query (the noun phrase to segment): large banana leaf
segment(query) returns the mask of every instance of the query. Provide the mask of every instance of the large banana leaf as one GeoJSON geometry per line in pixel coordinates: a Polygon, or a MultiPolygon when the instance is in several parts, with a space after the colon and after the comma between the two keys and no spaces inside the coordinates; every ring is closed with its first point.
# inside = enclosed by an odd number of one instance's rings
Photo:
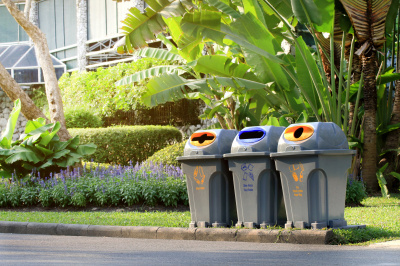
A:
{"type": "Polygon", "coordinates": [[[0,147],[3,148],[9,149],[11,147],[12,139],[17,121],[21,110],[21,103],[19,99],[18,99],[14,102],[14,106],[12,112],[11,112],[8,120],[7,125],[4,131],[1,135],[0,147]]]}
{"type": "MultiPolygon", "coordinates": [[[[275,40],[273,35],[267,30],[261,22],[250,13],[248,13],[231,24],[231,27],[233,31],[253,45],[262,49],[270,54],[276,54],[281,51],[282,51],[279,45],[275,40]],[[259,38],[260,34],[264,38],[259,38]]],[[[262,55],[247,46],[243,46],[244,54],[247,64],[252,66],[259,79],[264,83],[274,81],[281,90],[289,90],[289,82],[279,63],[269,60],[271,59],[262,55]]]]}
{"type": "Polygon", "coordinates": [[[51,161],[53,159],[59,159],[70,153],[71,151],[67,149],[63,149],[65,150],[61,150],[55,153],[54,154],[51,158],[50,156],[51,161]]]}
{"type": "Polygon", "coordinates": [[[125,46],[118,47],[118,51],[122,53],[127,52],[132,53],[135,49],[142,48],[147,46],[147,41],[154,40],[156,35],[165,29],[166,24],[161,17],[171,17],[183,15],[186,11],[180,0],[145,0],[148,6],[143,14],[136,8],[131,8],[126,19],[122,23],[126,25],[121,28],[126,36],[125,39],[125,46]]]}
{"type": "Polygon", "coordinates": [[[168,27],[168,30],[179,49],[178,52],[181,57],[188,61],[194,60],[198,58],[202,55],[203,47],[204,47],[203,38],[199,33],[187,35],[183,34],[181,26],[182,17],[172,17],[164,20],[168,27]]]}
{"type": "Polygon", "coordinates": [[[251,13],[254,18],[258,18],[256,19],[265,27],[267,27],[263,11],[259,5],[258,4],[257,0],[242,0],[244,12],[245,14],[250,13],[251,13]]]}
{"type": "Polygon", "coordinates": [[[32,149],[20,146],[13,148],[13,154],[4,161],[8,164],[12,164],[20,160],[30,162],[37,163],[44,159],[44,156],[38,153],[33,151],[32,149]]]}
{"type": "Polygon", "coordinates": [[[148,82],[147,86],[147,90],[142,99],[144,104],[148,106],[156,106],[157,104],[161,104],[170,101],[175,101],[173,100],[184,98],[184,92],[185,88],[184,87],[188,82],[187,80],[181,77],[175,73],[165,73],[160,76],[155,77],[148,82]]]}
{"type": "Polygon", "coordinates": [[[26,125],[24,132],[26,134],[28,134],[34,130],[43,126],[47,123],[46,122],[44,118],[39,118],[35,120],[29,120],[26,125]]]}
{"type": "MultiPolygon", "coordinates": [[[[192,14],[186,14],[183,18],[181,23],[181,27],[185,35],[191,35],[195,34],[197,37],[198,31],[203,36],[221,44],[224,43],[221,41],[225,38],[233,41],[237,44],[260,55],[265,57],[271,61],[275,63],[282,64],[286,63],[280,59],[266,50],[255,45],[250,42],[247,38],[247,34],[245,35],[236,32],[227,25],[221,23],[221,13],[207,10],[203,10],[201,11],[197,11],[192,14]]],[[[256,31],[252,31],[255,39],[257,35],[259,37],[261,33],[256,31]]]]}
{"type": "Polygon", "coordinates": [[[202,98],[200,94],[215,95],[216,91],[210,91],[209,85],[216,87],[229,87],[235,89],[243,88],[246,90],[265,90],[269,101],[275,105],[275,106],[286,105],[286,102],[279,97],[274,93],[268,89],[268,84],[265,84],[258,82],[241,78],[223,77],[218,77],[192,80],[188,80],[181,77],[175,73],[165,74],[158,77],[153,78],[147,85],[148,90],[146,92],[143,97],[143,102],[148,106],[153,106],[167,102],[177,100],[182,98],[189,97],[187,90],[189,89],[201,93],[191,93],[190,98],[202,98]]]}
{"type": "Polygon", "coordinates": [[[42,134],[42,138],[40,142],[38,143],[44,146],[47,146],[61,128],[61,126],[60,122],[57,121],[52,129],[51,133],[45,132],[45,134],[42,134]]]}
{"type": "Polygon", "coordinates": [[[275,15],[275,12],[267,5],[265,5],[265,2],[267,2],[272,6],[286,19],[288,19],[293,16],[293,12],[291,2],[291,0],[259,0],[261,5],[263,6],[263,8],[268,15],[275,15]]]}
{"type": "Polygon", "coordinates": [[[372,40],[375,47],[380,47],[385,41],[385,31],[386,17],[388,13],[392,0],[340,0],[352,22],[358,42],[362,43],[368,40],[372,40]]]}
{"type": "Polygon", "coordinates": [[[229,39],[240,45],[245,52],[246,62],[255,70],[254,72],[259,74],[258,78],[265,83],[273,81],[277,83],[281,89],[289,89],[289,84],[285,75],[279,64],[285,64],[285,62],[274,55],[281,49],[272,36],[265,27],[262,22],[258,20],[250,13],[243,15],[229,26],[220,23],[220,14],[211,11],[203,10],[200,12],[196,12],[192,15],[186,14],[182,20],[181,25],[185,35],[196,34],[200,31],[201,35],[220,43],[222,38],[229,39]],[[263,36],[263,38],[256,37],[263,36]]]}
{"type": "MultiPolygon", "coordinates": [[[[296,51],[296,55],[302,53],[305,55],[303,56],[296,56],[296,64],[298,73],[298,79],[300,84],[303,89],[302,93],[305,95],[308,104],[312,105],[318,109],[322,107],[326,118],[329,122],[332,114],[327,108],[328,104],[328,100],[325,96],[325,88],[322,81],[321,74],[315,61],[312,55],[304,41],[301,36],[297,40],[296,51]]],[[[320,113],[320,110],[317,111],[320,113]]],[[[319,114],[315,114],[316,116],[319,114]]]]}
{"type": "Polygon", "coordinates": [[[223,13],[228,15],[236,19],[240,17],[240,13],[229,5],[227,4],[229,3],[224,3],[223,1],[213,0],[206,0],[209,5],[213,6],[223,13]]]}
{"type": "Polygon", "coordinates": [[[331,32],[334,16],[334,0],[291,0],[293,11],[295,16],[301,23],[306,24],[313,23],[317,31],[322,32],[331,32]]]}
{"type": "Polygon", "coordinates": [[[233,63],[229,57],[221,55],[211,55],[209,56],[203,56],[198,59],[194,68],[195,71],[216,76],[227,77],[237,77],[242,78],[250,68],[247,64],[239,64],[233,63]]]}
{"type": "Polygon", "coordinates": [[[299,49],[302,49],[306,56],[304,59],[302,56],[296,56],[297,75],[299,82],[305,90],[306,95],[308,95],[308,103],[314,105],[318,110],[321,106],[320,101],[316,90],[322,90],[323,86],[321,77],[316,64],[310,52],[309,51],[307,46],[301,37],[299,37],[298,42],[300,46],[296,46],[296,55],[300,55],[299,49]],[[314,85],[309,71],[313,71],[313,72],[317,78],[318,76],[317,89],[314,85]],[[305,64],[306,59],[312,67],[313,68],[309,70],[305,64]]]}
{"type": "Polygon", "coordinates": [[[400,2],[399,0],[392,0],[392,2],[389,9],[386,19],[389,23],[386,23],[386,32],[392,32],[393,26],[394,24],[389,22],[395,21],[398,13],[398,10],[400,2]]]}
{"type": "Polygon", "coordinates": [[[168,65],[166,66],[158,66],[154,67],[141,71],[135,73],[120,80],[115,83],[116,86],[125,85],[133,83],[138,82],[147,78],[151,78],[166,73],[176,72],[180,75],[187,72],[181,69],[177,69],[181,66],[177,65],[168,65]]]}
{"type": "Polygon", "coordinates": [[[293,9],[293,12],[296,17],[300,22],[304,24],[308,24],[309,22],[307,14],[311,14],[313,15],[308,17],[311,19],[311,22],[321,26],[322,22],[322,17],[315,2],[312,0],[291,0],[291,4],[293,9]]]}
{"type": "Polygon", "coordinates": [[[133,55],[133,56],[146,57],[154,58],[162,60],[166,60],[184,62],[185,60],[178,54],[173,53],[167,50],[163,49],[147,47],[136,51],[133,55]]]}

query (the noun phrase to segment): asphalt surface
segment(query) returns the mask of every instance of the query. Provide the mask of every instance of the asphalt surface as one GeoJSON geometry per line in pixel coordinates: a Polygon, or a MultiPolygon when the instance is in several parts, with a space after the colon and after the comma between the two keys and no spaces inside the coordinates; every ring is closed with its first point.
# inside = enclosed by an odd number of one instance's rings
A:
{"type": "Polygon", "coordinates": [[[207,241],[177,240],[148,239],[97,237],[15,234],[0,234],[0,265],[134,265],[297,265],[400,265],[400,241],[377,244],[370,246],[341,246],[319,245],[235,242],[207,241]]]}

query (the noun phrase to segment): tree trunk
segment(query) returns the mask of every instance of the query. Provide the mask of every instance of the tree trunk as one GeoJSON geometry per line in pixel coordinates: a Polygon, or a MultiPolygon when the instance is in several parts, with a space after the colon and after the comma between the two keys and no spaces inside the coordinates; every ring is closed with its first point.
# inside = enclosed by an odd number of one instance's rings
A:
{"type": "Polygon", "coordinates": [[[39,28],[32,24],[16,6],[11,0],[2,0],[10,13],[18,23],[25,31],[32,40],[35,46],[36,55],[39,63],[42,69],[45,82],[46,93],[48,101],[50,113],[51,122],[59,121],[61,125],[61,128],[58,133],[60,140],[64,141],[70,139],[71,136],[66,128],[61,95],[55,71],[49,51],[46,38],[39,28]]]}
{"type": "Polygon", "coordinates": [[[80,72],[85,71],[86,71],[87,61],[86,55],[87,51],[86,40],[87,42],[87,4],[86,0],[76,0],[77,16],[77,41],[78,63],[78,68],[80,72]]]}
{"type": "Polygon", "coordinates": [[[38,10],[38,2],[34,1],[32,2],[31,3],[31,7],[29,15],[29,21],[34,25],[38,27],[39,27],[39,23],[38,10]]]}
{"type": "Polygon", "coordinates": [[[23,91],[15,80],[11,76],[0,62],[0,86],[7,95],[12,101],[19,99],[21,100],[21,112],[28,120],[32,120],[37,118],[42,117],[46,119],[47,123],[50,123],[49,119],[48,119],[34,103],[28,95],[23,91]]]}
{"type": "Polygon", "coordinates": [[[25,4],[24,13],[25,18],[29,19],[30,15],[31,5],[32,0],[26,0],[25,4]]]}
{"type": "Polygon", "coordinates": [[[378,192],[379,186],[376,175],[377,169],[377,147],[376,124],[377,101],[376,78],[377,63],[376,52],[371,49],[367,53],[362,55],[362,66],[364,74],[364,105],[365,109],[364,120],[364,147],[362,163],[362,176],[369,192],[378,192]]]}

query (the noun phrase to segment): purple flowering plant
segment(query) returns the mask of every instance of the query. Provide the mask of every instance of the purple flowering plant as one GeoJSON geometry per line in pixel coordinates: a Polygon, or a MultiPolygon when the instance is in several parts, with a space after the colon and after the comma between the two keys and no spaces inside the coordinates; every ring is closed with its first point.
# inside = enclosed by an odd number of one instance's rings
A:
{"type": "Polygon", "coordinates": [[[0,180],[0,207],[8,207],[27,206],[40,204],[45,207],[56,206],[65,207],[70,206],[83,207],[88,205],[95,206],[131,206],[135,204],[145,204],[151,206],[161,204],[167,206],[176,206],[180,204],[188,205],[188,198],[185,178],[181,169],[176,166],[147,163],[146,165],[137,163],[134,166],[131,162],[128,166],[115,165],[105,166],[86,162],[83,168],[78,168],[63,170],[58,173],[43,177],[38,173],[32,173],[30,179],[25,182],[13,178],[0,180]]]}

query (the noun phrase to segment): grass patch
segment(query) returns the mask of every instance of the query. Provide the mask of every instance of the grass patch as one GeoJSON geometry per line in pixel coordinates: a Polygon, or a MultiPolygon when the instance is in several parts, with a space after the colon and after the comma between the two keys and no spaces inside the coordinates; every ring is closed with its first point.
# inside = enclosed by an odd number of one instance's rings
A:
{"type": "Polygon", "coordinates": [[[346,230],[334,229],[334,238],[332,244],[349,244],[368,245],[372,243],[387,241],[400,238],[400,194],[392,194],[389,199],[381,197],[368,197],[361,202],[364,207],[347,207],[345,210],[345,218],[349,225],[359,225],[364,224],[368,227],[365,229],[356,229],[346,230]]]}
{"type": "MultiPolygon", "coordinates": [[[[87,212],[83,211],[75,212],[22,212],[10,210],[12,211],[0,211],[0,221],[36,222],[51,223],[77,224],[100,225],[133,226],[185,227],[188,227],[191,219],[189,211],[180,212],[172,211],[120,212],[116,211],[112,212],[87,212]]],[[[377,242],[387,241],[400,238],[400,194],[392,194],[391,198],[387,199],[380,197],[369,197],[362,202],[363,207],[347,207],[345,210],[345,218],[349,225],[360,224],[368,225],[366,229],[356,229],[348,230],[334,229],[334,237],[331,244],[340,245],[366,245],[377,242]]]]}
{"type": "Polygon", "coordinates": [[[171,227],[188,227],[190,220],[190,214],[188,211],[184,212],[162,212],[158,211],[152,212],[28,212],[6,211],[0,211],[0,220],[3,221],[29,222],[48,223],[76,224],[97,225],[128,226],[148,226],[171,227]]]}

